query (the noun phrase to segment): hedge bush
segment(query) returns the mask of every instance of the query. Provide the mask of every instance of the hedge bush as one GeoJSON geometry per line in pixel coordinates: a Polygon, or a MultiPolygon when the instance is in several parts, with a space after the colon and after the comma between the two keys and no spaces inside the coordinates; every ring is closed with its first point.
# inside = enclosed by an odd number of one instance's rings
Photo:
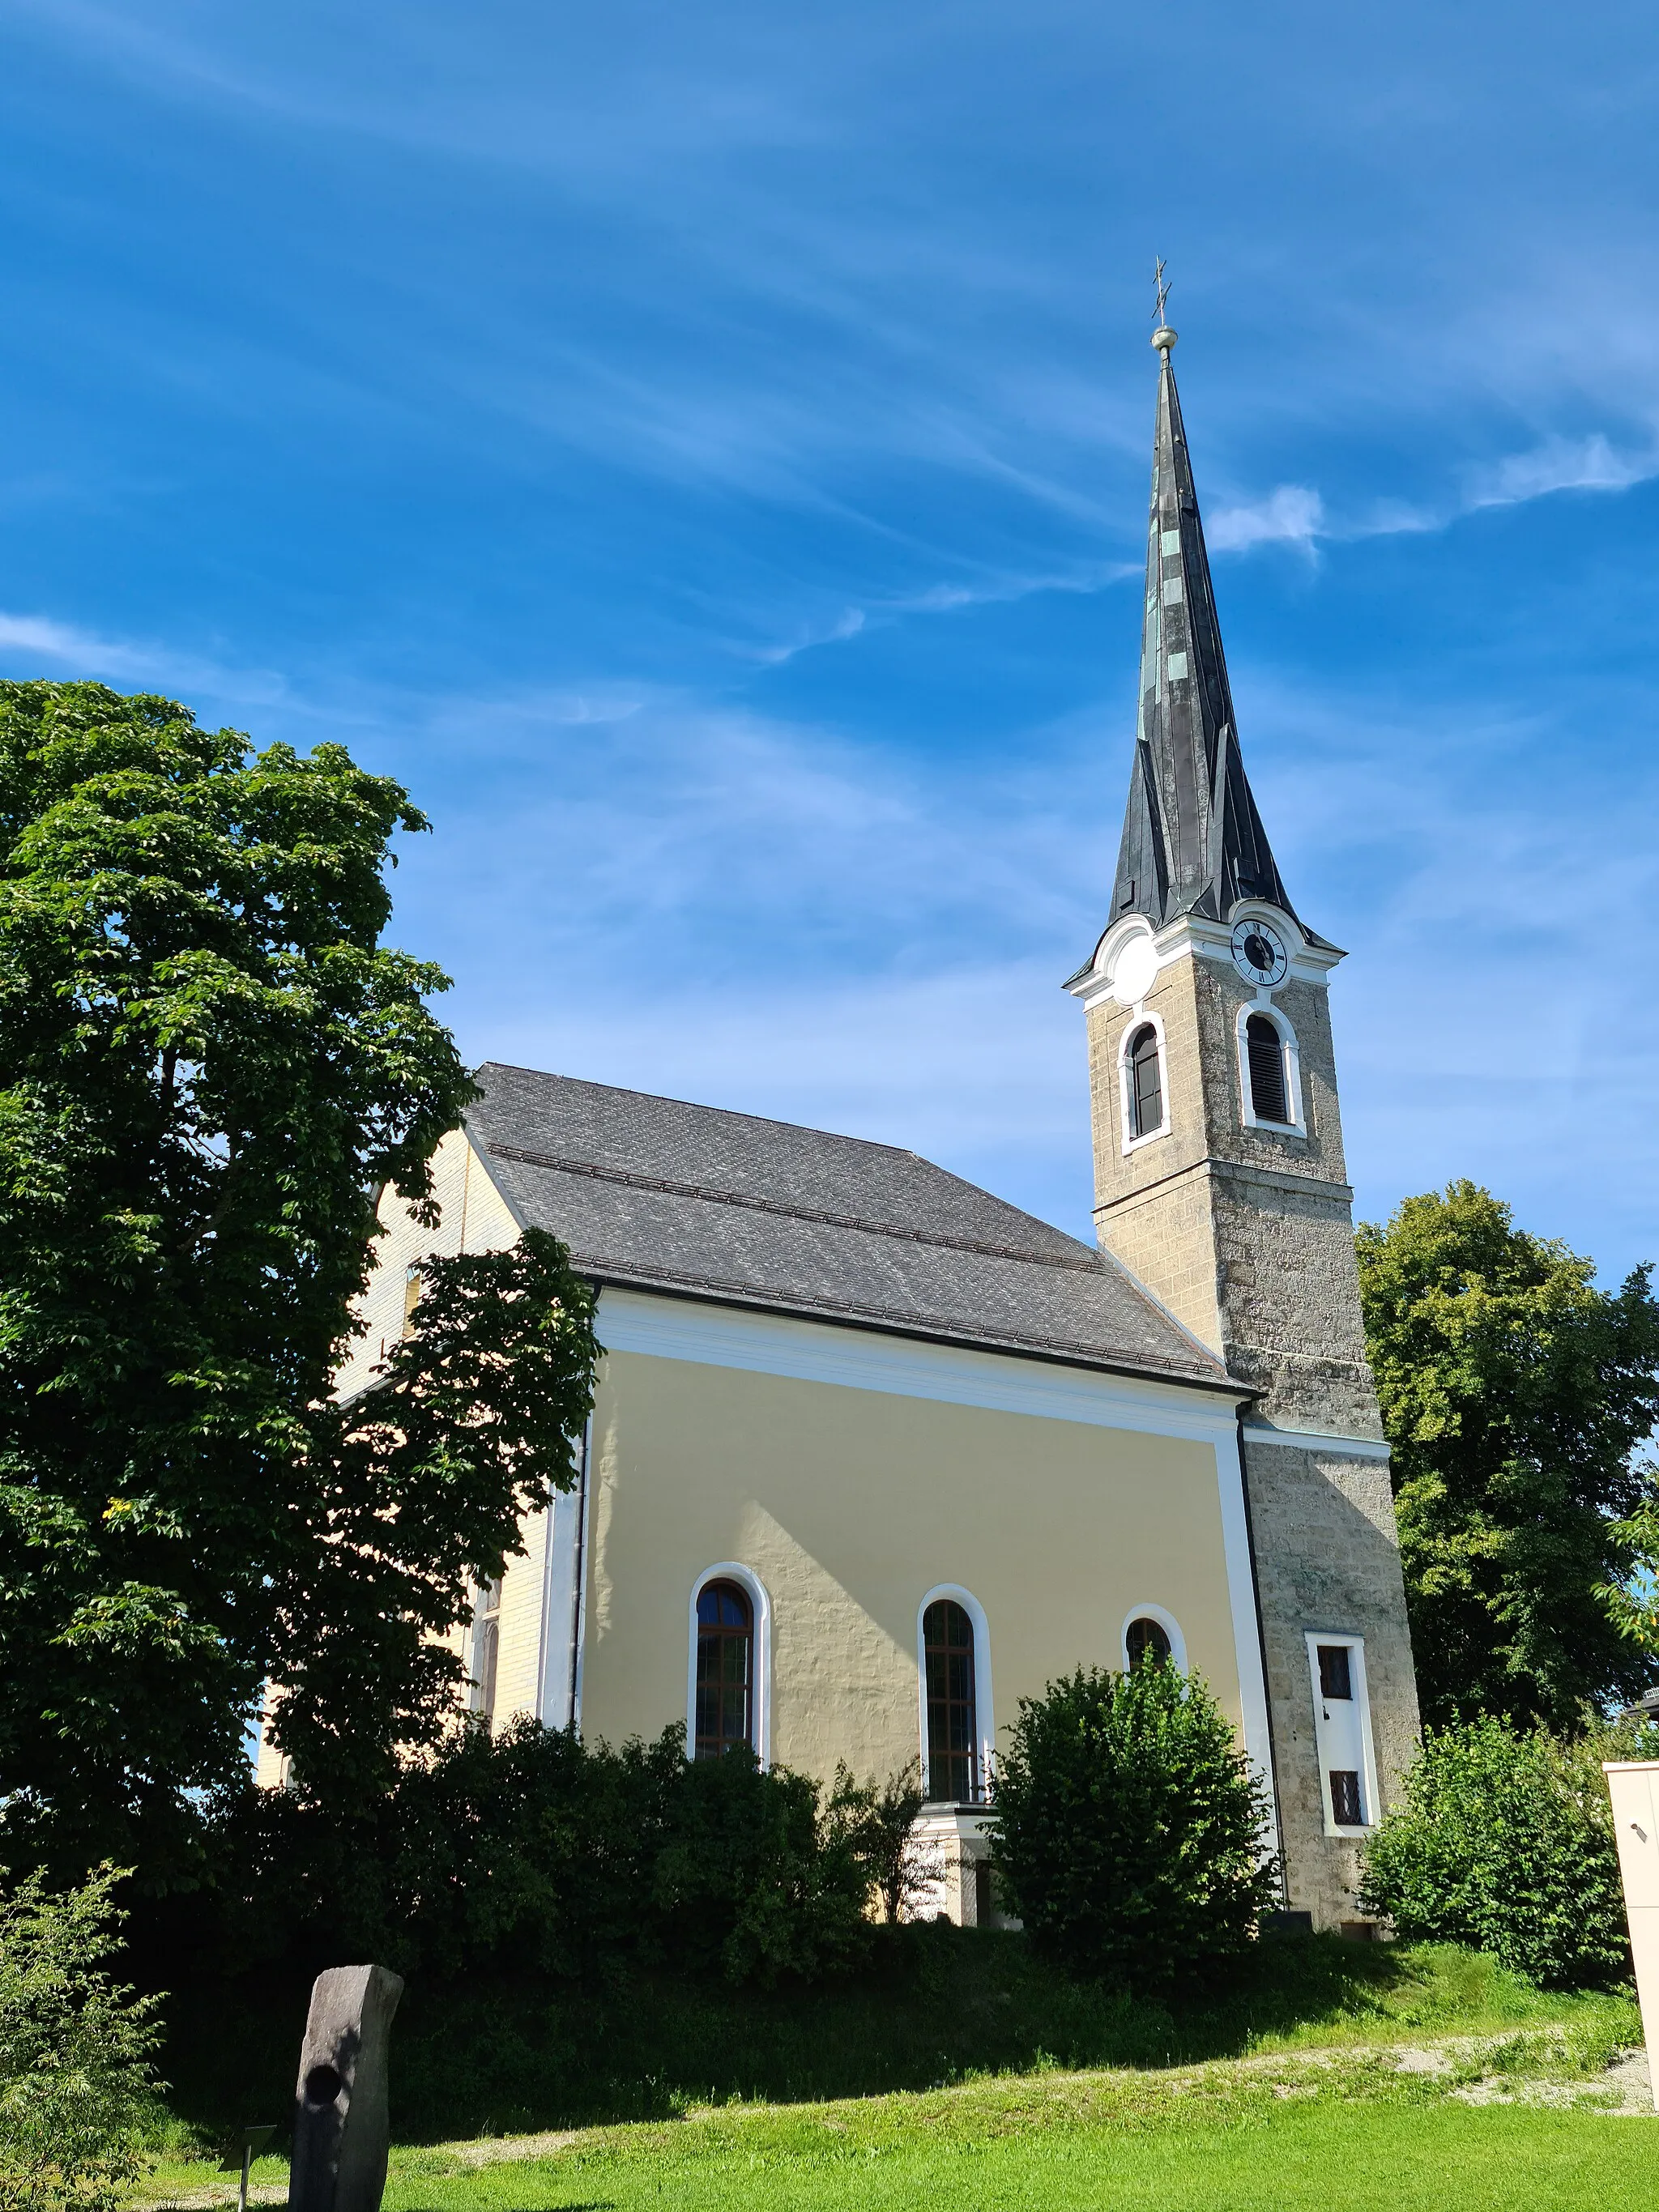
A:
{"type": "Polygon", "coordinates": [[[1140,1989],[1159,1989],[1206,1961],[1242,1952],[1279,1894],[1277,1868],[1267,1855],[1267,1790],[1237,1748],[1233,1729],[1200,1680],[1155,1662],[1120,1675],[1095,1668],[1050,1684],[1041,1699],[1024,1699],[996,1775],[994,1865],[1006,1906],[1020,1917],[1035,1949],[1080,1972],[1140,1989]]]}
{"type": "Polygon", "coordinates": [[[1617,1851],[1601,1759],[1659,1756],[1659,1727],[1593,1728],[1577,1739],[1561,1739],[1541,1729],[1520,1733],[1504,1718],[1491,1717],[1428,1733],[1406,1781],[1404,1804],[1385,1816],[1364,1852],[1361,1908],[1389,1919],[1401,1936],[1454,1942],[1485,1950],[1516,1972],[1549,1987],[1607,1986],[1628,1978],[1631,1963],[1617,1851]]]}
{"type": "Polygon", "coordinates": [[[714,1762],[686,1762],[681,1729],[617,1749],[524,1719],[493,1736],[471,1727],[429,1762],[407,1766],[382,1802],[353,1821],[280,1792],[250,1791],[228,1820],[221,1903],[223,1951],[233,1960],[372,1955],[401,1972],[449,1981],[484,1972],[530,1972],[594,1987],[624,1968],[662,1966],[765,1987],[787,1976],[807,1981],[855,1966],[867,1948],[878,1857],[872,1826],[877,1795],[842,1773],[830,1791],[786,1769],[763,1770],[741,1749],[714,1762]]]}

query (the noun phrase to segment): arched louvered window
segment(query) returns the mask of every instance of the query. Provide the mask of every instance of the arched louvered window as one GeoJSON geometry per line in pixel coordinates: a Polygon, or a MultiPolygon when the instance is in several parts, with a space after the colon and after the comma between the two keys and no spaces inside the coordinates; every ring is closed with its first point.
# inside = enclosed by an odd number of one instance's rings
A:
{"type": "Polygon", "coordinates": [[[979,1801],[977,1702],[974,1626],[965,1608],[952,1600],[940,1598],[927,1607],[923,1620],[927,1728],[927,1796],[933,1802],[972,1803],[979,1801]]]}
{"type": "Polygon", "coordinates": [[[719,1757],[736,1744],[753,1745],[754,1650],[753,1607],[747,1593],[733,1581],[715,1581],[706,1585],[698,1595],[694,1756],[698,1759],[719,1757]]]}
{"type": "Polygon", "coordinates": [[[1264,1014],[1250,1014],[1246,1024],[1246,1048],[1252,1110],[1257,1120],[1288,1125],[1290,1120],[1286,1093],[1285,1047],[1276,1024],[1264,1014]]]}
{"type": "Polygon", "coordinates": [[[1155,1027],[1150,1023],[1141,1025],[1130,1041],[1127,1058],[1129,1087],[1129,1118],[1131,1136],[1138,1139],[1155,1133],[1164,1126],[1164,1103],[1158,1041],[1155,1027]]]}

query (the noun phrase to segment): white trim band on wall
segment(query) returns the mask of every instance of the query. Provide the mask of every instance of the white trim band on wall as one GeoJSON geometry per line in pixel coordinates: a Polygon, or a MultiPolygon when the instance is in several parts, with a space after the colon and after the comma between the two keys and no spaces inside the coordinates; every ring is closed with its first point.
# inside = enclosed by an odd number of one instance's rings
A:
{"type": "Polygon", "coordinates": [[[604,1349],[688,1361],[932,1401],[1218,1443],[1237,1438],[1237,1401],[1224,1393],[1067,1364],[1061,1361],[932,1342],[808,1319],[610,1285],[600,1292],[595,1331],[604,1349]]]}
{"type": "Polygon", "coordinates": [[[1243,1431],[1245,1442],[1286,1448],[1315,1449],[1338,1457],[1390,1459],[1391,1445],[1385,1440],[1359,1437],[1335,1433],[1286,1429],[1263,1422],[1245,1421],[1243,1431]]]}
{"type": "Polygon", "coordinates": [[[728,1581],[737,1583],[750,1598],[752,1610],[751,1682],[751,1721],[753,1748],[763,1768],[769,1765],[771,1748],[771,1697],[772,1611],[769,1593],[758,1577],[746,1565],[727,1561],[709,1566],[695,1579],[690,1600],[686,1754],[689,1759],[696,1756],[697,1669],[699,1634],[698,1604],[702,1590],[714,1582],[728,1581]]]}

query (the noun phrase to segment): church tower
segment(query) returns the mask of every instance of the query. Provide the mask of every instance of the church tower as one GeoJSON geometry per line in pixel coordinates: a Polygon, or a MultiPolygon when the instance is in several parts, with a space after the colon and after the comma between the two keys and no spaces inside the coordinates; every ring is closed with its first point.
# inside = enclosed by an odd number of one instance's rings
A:
{"type": "Polygon", "coordinates": [[[1418,1716],[1385,1442],[1364,1349],[1328,1006],[1328,979],[1343,954],[1302,920],[1291,903],[1244,771],[1171,357],[1176,334],[1161,319],[1152,342],[1160,355],[1138,719],[1128,799],[1109,918],[1088,964],[1066,985],[1086,1006],[1099,1241],[1255,1395],[1240,1423],[1289,1905],[1329,1926],[1356,1918],[1357,1847],[1391,1798],[1413,1747],[1418,1716]]]}

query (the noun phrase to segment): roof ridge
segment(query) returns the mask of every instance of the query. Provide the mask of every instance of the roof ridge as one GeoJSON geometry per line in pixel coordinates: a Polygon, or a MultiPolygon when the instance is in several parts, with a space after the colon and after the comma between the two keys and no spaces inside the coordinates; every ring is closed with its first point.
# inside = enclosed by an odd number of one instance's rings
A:
{"type": "MultiPolygon", "coordinates": [[[[691,1111],[817,1137],[886,1153],[933,1169],[936,1172],[951,1176],[952,1171],[941,1168],[913,1148],[754,1113],[740,1109],[724,1108],[628,1085],[613,1085],[514,1063],[484,1061],[471,1072],[475,1077],[489,1067],[532,1076],[547,1082],[574,1085],[620,1096],[684,1107],[691,1111]]],[[[964,1178],[951,1176],[967,1188],[978,1189],[964,1178]]]]}
{"type": "MultiPolygon", "coordinates": [[[[872,1221],[858,1216],[784,1203],[779,1200],[612,1167],[493,1140],[477,1132],[490,1156],[643,1190],[684,1196],[822,1224],[841,1227],[911,1243],[992,1256],[1066,1271],[1102,1273],[1100,1256],[1079,1243],[1076,1255],[1047,1255],[1012,1246],[872,1221]]],[[[1066,1233],[1038,1224],[1059,1237],[1066,1233]]]]}

